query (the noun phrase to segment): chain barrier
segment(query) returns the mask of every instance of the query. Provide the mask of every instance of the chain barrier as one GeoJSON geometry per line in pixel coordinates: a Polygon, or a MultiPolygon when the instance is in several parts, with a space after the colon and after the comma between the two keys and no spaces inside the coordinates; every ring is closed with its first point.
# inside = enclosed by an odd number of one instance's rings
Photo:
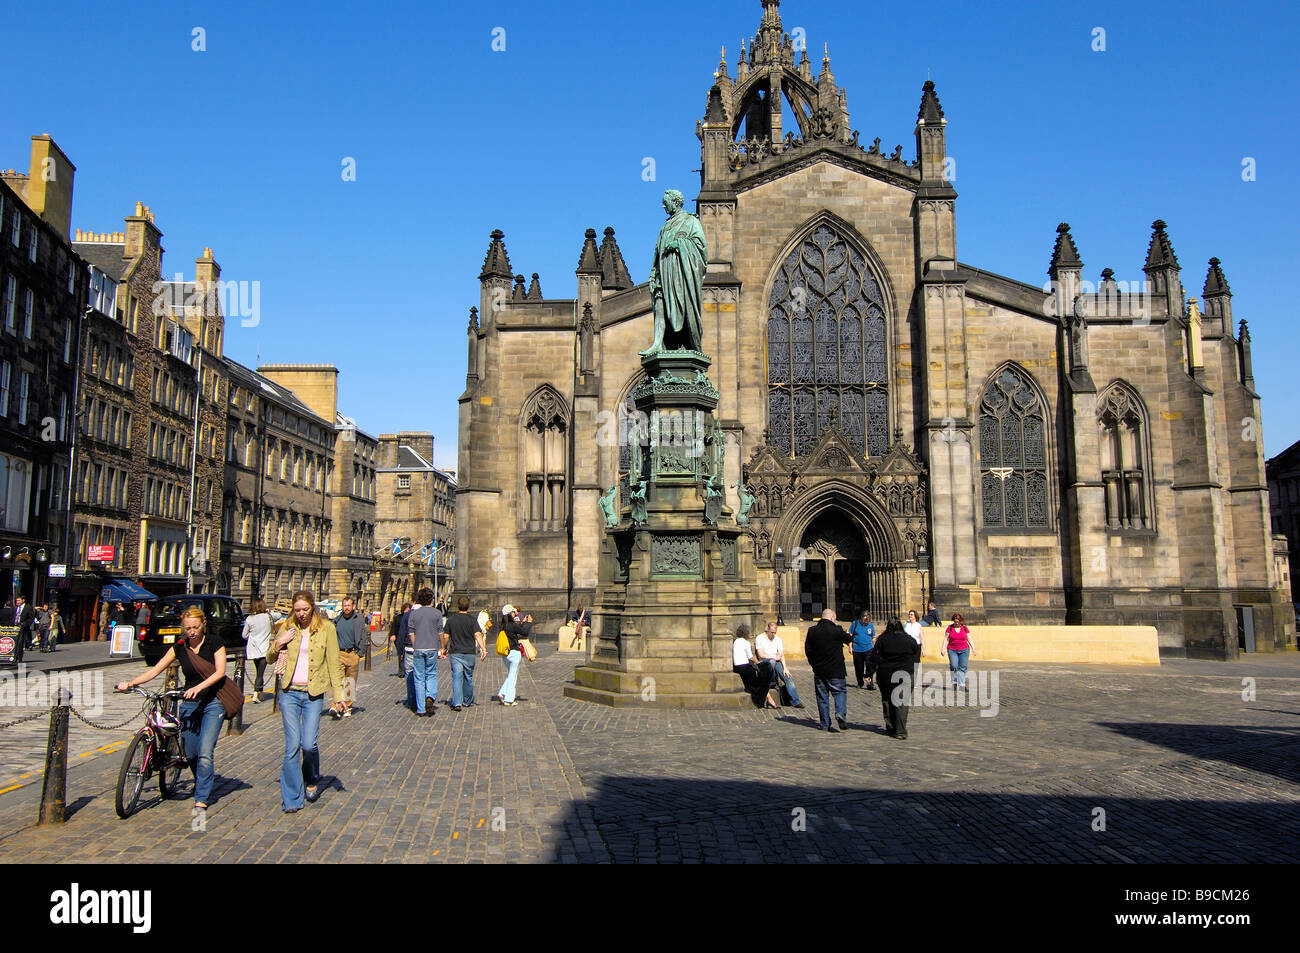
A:
{"type": "Polygon", "coordinates": [[[6,730],[12,727],[40,718],[44,718],[48,715],[50,710],[42,710],[32,714],[0,725],[0,731],[6,730]]]}
{"type": "Polygon", "coordinates": [[[103,730],[118,730],[137,720],[140,715],[142,715],[149,703],[147,699],[136,712],[120,723],[115,725],[100,724],[84,716],[74,707],[70,707],[71,713],[80,721],[92,728],[103,730]]]}

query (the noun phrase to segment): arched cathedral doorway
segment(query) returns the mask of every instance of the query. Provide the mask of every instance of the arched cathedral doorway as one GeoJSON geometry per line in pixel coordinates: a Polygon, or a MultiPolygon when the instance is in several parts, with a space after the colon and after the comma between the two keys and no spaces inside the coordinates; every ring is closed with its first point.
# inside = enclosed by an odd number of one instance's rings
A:
{"type": "Polygon", "coordinates": [[[800,618],[816,619],[826,607],[834,609],[840,619],[847,622],[866,609],[877,619],[884,618],[899,608],[898,561],[885,542],[882,527],[874,527],[868,533],[853,516],[836,506],[829,506],[810,522],[804,531],[796,555],[800,618]]]}

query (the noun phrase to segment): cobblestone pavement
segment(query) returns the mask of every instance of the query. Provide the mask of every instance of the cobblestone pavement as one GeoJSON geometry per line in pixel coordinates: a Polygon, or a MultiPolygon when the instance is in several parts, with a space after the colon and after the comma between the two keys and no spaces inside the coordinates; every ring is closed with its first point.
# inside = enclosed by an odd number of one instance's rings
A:
{"type": "MultiPolygon", "coordinates": [[[[217,746],[218,794],[202,830],[193,830],[189,800],[149,801],[126,822],[115,817],[112,801],[120,754],[73,744],[68,786],[70,817],[62,827],[34,827],[41,786],[35,782],[0,795],[0,862],[487,861],[837,862],[841,861],[1294,862],[1300,854],[1300,659],[1294,652],[1231,663],[1173,660],[1157,669],[1009,664],[973,666],[987,692],[997,672],[997,716],[982,717],[978,706],[913,708],[906,742],[882,732],[878,695],[849,688],[849,731],[818,733],[809,669],[791,666],[808,710],[699,712],[601,708],[561,696],[578,657],[543,649],[543,658],[520,672],[520,706],[507,709],[489,700],[503,676],[502,662],[490,655],[476,679],[480,705],[457,714],[442,706],[434,719],[417,719],[403,708],[404,686],[384,661],[361,680],[355,717],[321,723],[322,770],[329,780],[320,801],[294,816],[281,813],[278,786],[283,736],[269,702],[247,706],[243,736],[223,736],[217,746]]],[[[0,763],[9,765],[18,742],[0,737],[0,763]]],[[[440,666],[441,699],[450,694],[446,663],[440,666]]]]}

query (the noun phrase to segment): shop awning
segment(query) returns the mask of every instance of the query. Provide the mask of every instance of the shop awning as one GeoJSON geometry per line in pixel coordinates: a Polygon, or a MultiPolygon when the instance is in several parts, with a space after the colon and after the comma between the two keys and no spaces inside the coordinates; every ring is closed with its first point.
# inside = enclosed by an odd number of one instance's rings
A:
{"type": "Polygon", "coordinates": [[[110,577],[101,588],[100,597],[104,601],[116,601],[127,602],[144,600],[149,601],[155,601],[158,597],[144,589],[130,580],[122,577],[110,577]]]}

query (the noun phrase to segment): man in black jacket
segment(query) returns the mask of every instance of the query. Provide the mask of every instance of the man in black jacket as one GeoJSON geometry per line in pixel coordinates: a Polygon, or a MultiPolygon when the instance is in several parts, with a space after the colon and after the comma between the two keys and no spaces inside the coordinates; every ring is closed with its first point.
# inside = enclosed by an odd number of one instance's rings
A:
{"type": "Polygon", "coordinates": [[[843,651],[843,647],[851,642],[851,636],[836,624],[836,612],[827,608],[822,614],[820,621],[808,630],[805,641],[805,656],[813,671],[821,730],[834,732],[838,729],[830,724],[830,695],[834,696],[836,719],[840,730],[847,729],[847,706],[846,673],[843,651]]]}
{"type": "Polygon", "coordinates": [[[34,617],[33,610],[21,593],[15,593],[14,604],[12,611],[12,624],[19,627],[18,649],[14,659],[16,663],[21,664],[23,656],[31,640],[34,626],[34,617]]]}
{"type": "Polygon", "coordinates": [[[920,661],[921,647],[903,628],[900,619],[895,615],[890,618],[884,633],[878,637],[868,655],[867,670],[875,673],[876,682],[880,690],[885,722],[886,733],[901,740],[907,738],[908,705],[913,689],[916,664],[920,661]]]}

